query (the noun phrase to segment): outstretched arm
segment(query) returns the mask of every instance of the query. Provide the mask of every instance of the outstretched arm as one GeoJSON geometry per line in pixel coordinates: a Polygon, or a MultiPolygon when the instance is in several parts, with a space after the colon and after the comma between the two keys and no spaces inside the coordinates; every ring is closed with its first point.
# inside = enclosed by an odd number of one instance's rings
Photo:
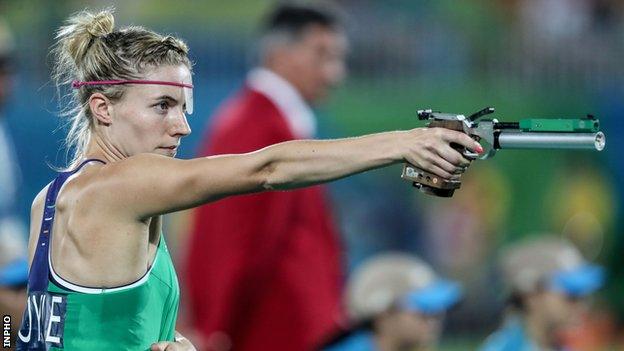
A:
{"type": "Polygon", "coordinates": [[[420,128],[415,130],[380,133],[360,137],[331,140],[304,140],[279,143],[248,154],[224,155],[186,160],[179,160],[152,154],[142,154],[104,167],[96,190],[101,201],[117,204],[126,213],[142,218],[192,207],[231,195],[263,191],[292,189],[330,181],[353,174],[399,162],[406,161],[447,179],[460,172],[462,167],[467,167],[470,162],[450,146],[451,141],[478,152],[480,146],[465,134],[441,128],[420,128]]]}
{"type": "Polygon", "coordinates": [[[297,188],[330,181],[368,170],[400,162],[406,161],[430,170],[444,178],[452,178],[458,167],[469,165],[469,161],[465,159],[448,145],[451,141],[466,144],[467,148],[475,149],[478,144],[462,133],[449,133],[445,130],[416,129],[408,131],[388,132],[352,138],[322,141],[313,140],[288,142],[274,145],[262,150],[267,162],[264,172],[263,188],[280,190],[297,188]]]}

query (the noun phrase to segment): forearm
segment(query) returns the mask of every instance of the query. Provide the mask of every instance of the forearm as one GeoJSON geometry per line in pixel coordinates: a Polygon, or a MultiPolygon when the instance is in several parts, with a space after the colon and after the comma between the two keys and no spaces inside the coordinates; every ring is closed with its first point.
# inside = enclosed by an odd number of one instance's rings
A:
{"type": "Polygon", "coordinates": [[[262,185],[265,190],[278,189],[291,189],[334,180],[353,174],[399,162],[403,160],[399,143],[400,135],[404,135],[410,131],[396,131],[369,135],[360,137],[331,140],[301,140],[282,143],[270,146],[257,152],[263,163],[261,170],[264,180],[262,185]]]}

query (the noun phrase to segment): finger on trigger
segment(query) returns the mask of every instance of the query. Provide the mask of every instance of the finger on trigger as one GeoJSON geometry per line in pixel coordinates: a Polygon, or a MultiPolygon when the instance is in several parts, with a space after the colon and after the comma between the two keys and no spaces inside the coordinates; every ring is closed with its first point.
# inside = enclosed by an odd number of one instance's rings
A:
{"type": "Polygon", "coordinates": [[[467,156],[457,150],[450,148],[454,151],[459,155],[455,164],[462,167],[466,168],[470,166],[473,159],[466,157],[467,156]]]}
{"type": "Polygon", "coordinates": [[[463,167],[467,167],[470,165],[470,161],[463,156],[458,150],[454,149],[448,145],[446,145],[440,150],[439,155],[449,162],[456,166],[463,167]]]}
{"type": "Polygon", "coordinates": [[[452,136],[450,141],[459,144],[472,151],[478,153],[484,152],[482,146],[468,135],[462,132],[450,130],[452,136]]]}

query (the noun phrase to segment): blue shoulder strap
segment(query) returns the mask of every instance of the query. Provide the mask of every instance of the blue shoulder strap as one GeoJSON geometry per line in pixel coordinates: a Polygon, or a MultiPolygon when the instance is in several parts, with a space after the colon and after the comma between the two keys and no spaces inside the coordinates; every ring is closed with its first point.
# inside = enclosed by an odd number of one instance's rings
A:
{"type": "Polygon", "coordinates": [[[56,199],[59,191],[66,180],[81,169],[86,164],[94,161],[104,163],[104,161],[97,159],[87,159],[81,163],[78,167],[70,171],[60,173],[48,188],[46,196],[42,222],[35,254],[30,268],[28,282],[28,292],[47,291],[49,271],[48,257],[50,241],[55,213],[55,209],[56,199]]]}

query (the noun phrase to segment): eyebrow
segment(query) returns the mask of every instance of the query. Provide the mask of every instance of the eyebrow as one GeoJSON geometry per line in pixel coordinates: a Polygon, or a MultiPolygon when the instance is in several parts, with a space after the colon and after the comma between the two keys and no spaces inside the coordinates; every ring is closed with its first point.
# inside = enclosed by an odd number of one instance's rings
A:
{"type": "Polygon", "coordinates": [[[174,98],[169,95],[162,95],[155,98],[153,99],[156,100],[169,100],[174,102],[175,103],[179,103],[179,101],[178,100],[174,98]]]}

